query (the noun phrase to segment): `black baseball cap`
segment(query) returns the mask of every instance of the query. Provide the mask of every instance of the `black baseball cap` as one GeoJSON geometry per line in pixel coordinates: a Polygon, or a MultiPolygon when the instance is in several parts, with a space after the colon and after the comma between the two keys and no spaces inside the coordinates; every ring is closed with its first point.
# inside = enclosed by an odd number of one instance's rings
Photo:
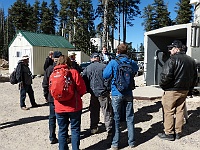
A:
{"type": "Polygon", "coordinates": [[[89,57],[93,58],[100,57],[99,54],[100,53],[96,53],[96,52],[90,55],[92,56],[89,57]]]}
{"type": "Polygon", "coordinates": [[[58,58],[63,54],[59,51],[54,51],[53,56],[53,58],[58,58]]]}
{"type": "Polygon", "coordinates": [[[166,46],[169,48],[177,47],[175,48],[182,48],[183,45],[181,41],[179,40],[174,40],[171,45],[166,46]]]}

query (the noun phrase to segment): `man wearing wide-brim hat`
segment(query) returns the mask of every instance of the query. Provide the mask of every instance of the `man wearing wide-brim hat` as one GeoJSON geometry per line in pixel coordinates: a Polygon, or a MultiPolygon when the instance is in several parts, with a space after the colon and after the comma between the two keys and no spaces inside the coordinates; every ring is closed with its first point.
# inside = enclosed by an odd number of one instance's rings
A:
{"type": "Polygon", "coordinates": [[[78,55],[74,52],[72,53],[71,53],[68,55],[71,60],[72,64],[72,67],[78,71],[80,74],[82,70],[82,69],[78,63],[77,65],[76,59],[76,55],[78,55]]]}
{"type": "Polygon", "coordinates": [[[32,74],[28,66],[29,62],[29,57],[28,55],[24,55],[20,60],[17,66],[16,71],[16,77],[18,81],[19,85],[20,95],[20,106],[22,110],[29,110],[29,106],[28,108],[25,104],[26,93],[28,93],[28,95],[33,109],[33,107],[37,107],[39,106],[35,101],[33,88],[32,90],[32,74]]]}

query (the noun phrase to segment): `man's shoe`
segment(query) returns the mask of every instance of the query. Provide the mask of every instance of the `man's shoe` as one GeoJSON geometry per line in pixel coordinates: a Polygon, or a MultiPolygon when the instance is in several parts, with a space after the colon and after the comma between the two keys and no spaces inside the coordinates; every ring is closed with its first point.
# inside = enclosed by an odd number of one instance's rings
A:
{"type": "Polygon", "coordinates": [[[170,141],[174,141],[175,139],[174,140],[174,135],[172,134],[159,133],[158,136],[159,138],[170,141]]]}
{"type": "Polygon", "coordinates": [[[181,138],[182,134],[181,136],[181,133],[176,133],[175,136],[176,141],[177,140],[181,138]]]}
{"type": "Polygon", "coordinates": [[[95,134],[98,133],[98,129],[99,131],[98,126],[97,128],[91,129],[91,134],[95,134]]]}
{"type": "Polygon", "coordinates": [[[133,145],[129,145],[129,148],[135,148],[137,146],[133,145]]]}
{"type": "Polygon", "coordinates": [[[42,106],[38,104],[34,104],[34,106],[33,104],[31,108],[34,108],[42,106]]]}
{"type": "Polygon", "coordinates": [[[117,147],[111,146],[111,149],[114,150],[119,150],[119,148],[117,147]]]}
{"type": "Polygon", "coordinates": [[[53,140],[49,143],[51,144],[55,144],[58,143],[58,139],[57,138],[53,140]]]}
{"type": "Polygon", "coordinates": [[[22,110],[29,110],[31,108],[29,108],[25,106],[26,107],[21,107],[22,110]]]}

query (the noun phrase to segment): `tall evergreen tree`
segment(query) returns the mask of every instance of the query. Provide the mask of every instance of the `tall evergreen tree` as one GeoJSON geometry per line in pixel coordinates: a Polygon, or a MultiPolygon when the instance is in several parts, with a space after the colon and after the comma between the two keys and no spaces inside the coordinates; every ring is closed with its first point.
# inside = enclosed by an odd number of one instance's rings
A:
{"type": "Polygon", "coordinates": [[[153,24],[154,24],[155,13],[154,15],[153,11],[154,9],[152,5],[147,5],[147,7],[144,7],[143,12],[142,18],[144,18],[144,23],[143,21],[142,26],[144,26],[144,30],[147,31],[153,30],[154,28],[153,24]]]}
{"type": "Polygon", "coordinates": [[[54,34],[56,33],[56,29],[55,29],[57,22],[58,12],[59,12],[57,7],[57,3],[56,5],[55,0],[51,0],[50,7],[49,5],[50,9],[51,19],[51,23],[50,23],[52,28],[51,31],[52,29],[51,33],[54,34]]]}
{"type": "Polygon", "coordinates": [[[4,41],[5,37],[4,33],[5,27],[5,22],[4,15],[4,11],[1,7],[0,10],[0,56],[2,56],[4,48],[5,40],[4,41]]]}
{"type": "Polygon", "coordinates": [[[181,24],[190,23],[192,21],[193,17],[192,13],[193,15],[193,13],[191,9],[192,9],[192,5],[190,4],[190,0],[178,0],[180,1],[176,3],[177,7],[175,7],[175,11],[177,14],[177,18],[176,16],[175,23],[177,24],[181,24]]]}
{"type": "Polygon", "coordinates": [[[40,32],[40,28],[39,30],[40,26],[39,26],[41,21],[40,16],[40,4],[39,0],[35,0],[35,2],[33,6],[33,13],[32,17],[33,15],[32,24],[33,28],[33,32],[40,32]]]}
{"type": "Polygon", "coordinates": [[[27,0],[17,0],[12,6],[11,4],[11,8],[9,8],[8,12],[11,20],[12,20],[13,23],[17,31],[18,30],[26,30],[28,27],[29,16],[28,17],[30,9],[28,9],[28,7],[27,0]]]}
{"type": "Polygon", "coordinates": [[[154,29],[156,29],[167,26],[170,26],[172,21],[171,22],[170,16],[170,12],[168,12],[167,5],[164,4],[164,0],[154,0],[154,3],[152,5],[154,8],[154,12],[153,12],[155,15],[153,23],[154,29]]]}
{"type": "Polygon", "coordinates": [[[41,10],[40,19],[41,17],[40,29],[41,33],[49,34],[53,34],[52,28],[52,24],[51,24],[52,22],[51,11],[47,5],[47,2],[43,1],[41,6],[41,10]]]}

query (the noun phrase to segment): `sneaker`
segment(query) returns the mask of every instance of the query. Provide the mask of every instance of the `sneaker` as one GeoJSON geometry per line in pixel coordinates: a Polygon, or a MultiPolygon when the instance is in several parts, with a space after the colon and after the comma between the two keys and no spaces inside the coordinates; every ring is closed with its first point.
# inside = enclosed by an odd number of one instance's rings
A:
{"type": "Polygon", "coordinates": [[[49,143],[51,144],[55,144],[58,143],[58,139],[57,138],[53,140],[49,143]]]}
{"type": "Polygon", "coordinates": [[[98,133],[98,126],[97,128],[91,129],[91,134],[95,134],[98,133]]]}
{"type": "Polygon", "coordinates": [[[20,108],[23,110],[28,110],[31,109],[25,106],[20,108]]]}
{"type": "Polygon", "coordinates": [[[129,148],[135,148],[137,146],[133,145],[129,145],[129,148]]]}
{"type": "Polygon", "coordinates": [[[117,147],[111,146],[111,150],[119,150],[119,148],[117,147]]]}
{"type": "Polygon", "coordinates": [[[181,133],[176,133],[175,138],[177,140],[181,138],[181,133]]]}
{"type": "Polygon", "coordinates": [[[158,136],[159,138],[170,141],[174,141],[175,139],[174,140],[174,135],[172,134],[159,133],[158,136]]]}

